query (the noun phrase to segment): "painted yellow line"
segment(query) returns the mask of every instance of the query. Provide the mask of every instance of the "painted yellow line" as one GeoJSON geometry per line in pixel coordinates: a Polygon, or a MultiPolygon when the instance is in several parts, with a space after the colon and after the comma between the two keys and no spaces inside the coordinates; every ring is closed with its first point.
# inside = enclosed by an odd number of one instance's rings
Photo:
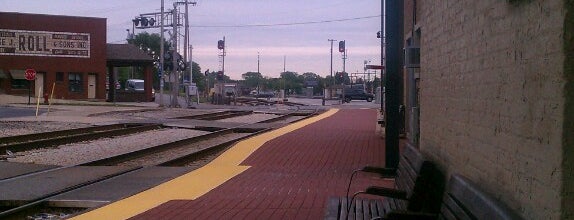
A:
{"type": "Polygon", "coordinates": [[[337,112],[337,109],[332,109],[322,114],[266,133],[249,138],[238,143],[211,162],[203,167],[186,174],[160,185],[132,196],[83,214],[77,216],[71,219],[77,220],[90,219],[127,219],[171,200],[193,200],[205,194],[234,177],[238,175],[249,168],[249,166],[239,166],[245,159],[259,148],[266,142],[320,120],[331,116],[337,112]]]}

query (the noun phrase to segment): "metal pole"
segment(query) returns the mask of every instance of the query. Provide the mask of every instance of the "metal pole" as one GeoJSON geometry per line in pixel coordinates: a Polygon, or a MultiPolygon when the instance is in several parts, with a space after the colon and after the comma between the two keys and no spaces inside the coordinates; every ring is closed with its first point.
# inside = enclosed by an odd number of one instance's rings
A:
{"type": "Polygon", "coordinates": [[[225,42],[225,36],[223,36],[223,45],[224,43],[222,58],[222,71],[225,76],[225,54],[226,56],[225,50],[227,46],[225,42]]]}
{"type": "Polygon", "coordinates": [[[164,0],[161,0],[161,7],[160,36],[160,59],[159,76],[160,90],[159,105],[163,107],[163,102],[164,76],[163,72],[164,60],[164,0]]]}
{"type": "Polygon", "coordinates": [[[332,85],[336,84],[335,83],[335,81],[333,75],[333,42],[337,40],[332,39],[328,39],[328,42],[329,40],[331,44],[330,55],[330,75],[332,79],[332,85]]]}
{"type": "MultiPolygon", "coordinates": [[[[347,73],[346,72],[346,64],[347,54],[347,50],[345,49],[343,53],[343,59],[342,57],[343,61],[343,74],[347,73]]],[[[343,83],[344,85],[344,81],[343,79],[343,83]]]]}
{"type": "Polygon", "coordinates": [[[399,135],[400,123],[399,106],[401,95],[400,87],[403,62],[402,58],[403,34],[403,0],[389,1],[385,9],[385,13],[391,19],[385,19],[385,26],[388,30],[385,34],[386,39],[385,52],[386,56],[385,63],[385,86],[386,98],[385,103],[386,107],[385,114],[386,114],[385,143],[386,167],[391,168],[397,168],[399,160],[399,135]]]}
{"type": "MultiPolygon", "coordinates": [[[[188,0],[185,0],[185,24],[184,43],[184,62],[188,62],[188,58],[189,40],[189,27],[188,6],[188,0]]],[[[189,82],[191,86],[192,78],[191,73],[192,71],[190,71],[190,77],[189,82]]],[[[191,66],[188,68],[191,70],[191,66]]]]}
{"type": "MultiPolygon", "coordinates": [[[[383,15],[382,17],[381,15],[381,37],[380,35],[381,43],[380,41],[381,47],[381,54],[380,65],[384,67],[385,63],[385,46],[386,40],[385,42],[386,34],[385,26],[386,16],[386,9],[385,11],[386,0],[383,0],[382,4],[381,5],[381,11],[383,15]]],[[[385,80],[384,73],[386,72],[383,68],[381,71],[381,79],[380,88],[381,100],[380,104],[381,112],[385,112],[385,104],[386,100],[385,95],[385,86],[384,88],[385,80]]],[[[383,114],[382,116],[384,120],[385,115],[383,114]]]]}
{"type": "Polygon", "coordinates": [[[171,105],[172,107],[176,107],[178,106],[179,84],[179,79],[178,68],[177,57],[178,59],[177,52],[178,47],[177,45],[178,33],[177,29],[178,23],[178,15],[177,6],[175,2],[174,4],[172,25],[173,25],[173,38],[172,45],[173,49],[172,53],[173,67],[172,75],[174,78],[172,88],[172,95],[171,105]]]}

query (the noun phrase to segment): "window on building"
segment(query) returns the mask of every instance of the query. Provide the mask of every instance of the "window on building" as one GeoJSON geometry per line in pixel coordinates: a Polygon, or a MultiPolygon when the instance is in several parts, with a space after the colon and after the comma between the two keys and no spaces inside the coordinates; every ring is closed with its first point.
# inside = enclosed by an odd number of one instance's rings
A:
{"type": "Polygon", "coordinates": [[[63,82],[64,80],[64,73],[62,72],[56,72],[56,82],[63,82]]]}
{"type": "Polygon", "coordinates": [[[11,89],[28,89],[29,82],[27,81],[29,80],[21,79],[12,79],[11,82],[11,89]]]}
{"type": "Polygon", "coordinates": [[[25,79],[25,70],[16,69],[12,69],[9,71],[11,76],[11,80],[10,85],[11,83],[11,89],[28,89],[29,82],[25,79]]]}
{"type": "Polygon", "coordinates": [[[82,74],[80,73],[70,73],[68,74],[69,82],[68,81],[69,91],[71,92],[82,92],[83,90],[83,85],[82,74]]]}

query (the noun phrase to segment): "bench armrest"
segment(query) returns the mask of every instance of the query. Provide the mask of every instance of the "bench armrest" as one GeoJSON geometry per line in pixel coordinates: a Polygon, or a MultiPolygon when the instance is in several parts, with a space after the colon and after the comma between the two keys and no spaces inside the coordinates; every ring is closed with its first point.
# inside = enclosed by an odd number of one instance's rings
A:
{"type": "Polygon", "coordinates": [[[365,191],[365,194],[368,194],[381,196],[399,199],[403,199],[403,200],[407,199],[407,192],[402,190],[395,189],[382,187],[373,186],[369,186],[365,191]]]}
{"type": "Polygon", "coordinates": [[[380,167],[366,166],[362,168],[361,171],[365,172],[376,173],[380,175],[384,178],[393,178],[397,176],[396,169],[397,168],[388,168],[380,167]]]}

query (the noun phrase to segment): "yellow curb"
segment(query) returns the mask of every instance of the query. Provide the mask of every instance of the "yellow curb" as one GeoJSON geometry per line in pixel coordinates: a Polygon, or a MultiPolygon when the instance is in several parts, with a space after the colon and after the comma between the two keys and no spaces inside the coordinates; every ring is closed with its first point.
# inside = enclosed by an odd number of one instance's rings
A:
{"type": "Polygon", "coordinates": [[[339,110],[332,109],[322,114],[266,133],[264,133],[239,142],[210,163],[201,168],[188,173],[162,184],[132,196],[104,206],[86,213],[70,218],[74,220],[111,219],[126,219],[137,215],[171,200],[194,200],[205,194],[246,170],[251,166],[240,166],[246,158],[268,141],[333,115],[339,110]]]}

